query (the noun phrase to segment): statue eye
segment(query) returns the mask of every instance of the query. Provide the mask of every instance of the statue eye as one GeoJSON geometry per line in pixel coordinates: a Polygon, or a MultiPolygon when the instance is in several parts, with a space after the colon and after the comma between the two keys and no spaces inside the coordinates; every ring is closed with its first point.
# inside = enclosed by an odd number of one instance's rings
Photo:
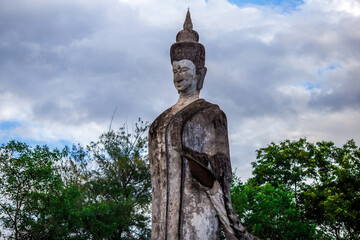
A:
{"type": "Polygon", "coordinates": [[[173,73],[176,74],[178,71],[175,69],[173,69],[173,73]]]}
{"type": "Polygon", "coordinates": [[[185,67],[181,69],[181,72],[185,72],[189,70],[189,68],[185,67]]]}

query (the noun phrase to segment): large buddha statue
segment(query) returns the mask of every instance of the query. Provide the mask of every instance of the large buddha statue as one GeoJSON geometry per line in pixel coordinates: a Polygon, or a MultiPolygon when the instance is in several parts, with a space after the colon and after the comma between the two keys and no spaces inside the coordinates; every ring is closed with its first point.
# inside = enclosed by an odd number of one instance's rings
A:
{"type": "Polygon", "coordinates": [[[170,54],[174,77],[174,85],[180,95],[177,103],[165,111],[152,123],[149,133],[149,149],[152,189],[152,240],[180,240],[191,239],[218,240],[221,227],[228,239],[254,239],[240,223],[232,208],[230,196],[230,186],[232,174],[229,151],[226,116],[218,106],[199,98],[206,72],[205,61],[205,48],[199,41],[199,35],[193,28],[189,12],[188,10],[183,30],[176,35],[176,42],[171,46],[170,54]]]}

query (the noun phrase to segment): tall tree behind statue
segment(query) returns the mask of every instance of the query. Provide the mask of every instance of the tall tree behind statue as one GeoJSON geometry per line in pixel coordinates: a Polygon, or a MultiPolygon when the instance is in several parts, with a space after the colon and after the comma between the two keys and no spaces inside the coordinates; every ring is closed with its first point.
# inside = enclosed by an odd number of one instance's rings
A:
{"type": "Polygon", "coordinates": [[[149,223],[150,199],[150,182],[149,167],[147,155],[147,134],[148,124],[140,121],[130,131],[126,125],[116,130],[112,129],[101,135],[98,141],[91,143],[86,149],[80,145],[75,145],[71,148],[65,147],[63,151],[51,150],[47,146],[33,148],[24,143],[12,141],[0,147],[0,175],[2,181],[0,187],[0,225],[7,230],[1,233],[7,239],[148,239],[150,235],[149,223]]]}
{"type": "Polygon", "coordinates": [[[236,205],[236,211],[252,232],[262,238],[271,238],[277,235],[276,239],[289,239],[288,235],[293,239],[360,239],[360,148],[356,146],[353,140],[348,141],[343,147],[336,147],[333,142],[322,141],[314,144],[302,139],[296,141],[286,140],[277,144],[273,143],[257,151],[257,161],[253,163],[253,176],[245,185],[237,184],[233,188],[232,196],[236,205]],[[254,209],[260,210],[254,213],[254,209]],[[279,210],[274,212],[274,208],[279,210]]]}
{"type": "Polygon", "coordinates": [[[56,165],[62,158],[62,153],[57,150],[50,150],[47,146],[33,148],[26,144],[16,141],[10,141],[9,143],[3,144],[0,148],[0,223],[2,228],[7,230],[3,233],[5,238],[14,239],[43,239],[47,236],[58,236],[59,232],[65,231],[64,227],[54,214],[56,208],[59,207],[58,200],[58,193],[62,192],[63,186],[61,177],[57,170],[56,165]]]}

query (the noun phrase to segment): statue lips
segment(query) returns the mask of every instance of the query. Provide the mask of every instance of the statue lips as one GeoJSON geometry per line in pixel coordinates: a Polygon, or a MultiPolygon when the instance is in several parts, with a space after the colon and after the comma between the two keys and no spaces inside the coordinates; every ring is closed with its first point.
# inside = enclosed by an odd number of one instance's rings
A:
{"type": "Polygon", "coordinates": [[[180,88],[185,79],[177,79],[176,81],[175,79],[175,84],[177,88],[180,88]]]}

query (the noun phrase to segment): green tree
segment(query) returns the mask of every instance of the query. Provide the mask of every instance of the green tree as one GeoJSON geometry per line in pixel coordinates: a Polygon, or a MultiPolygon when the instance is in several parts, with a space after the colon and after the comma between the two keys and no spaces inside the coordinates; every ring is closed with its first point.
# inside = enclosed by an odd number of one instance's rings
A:
{"type": "Polygon", "coordinates": [[[309,179],[316,177],[317,173],[316,162],[313,158],[315,146],[304,139],[300,139],[299,141],[295,141],[285,140],[278,145],[274,143],[272,143],[265,148],[257,149],[257,161],[252,163],[253,167],[253,173],[254,177],[250,180],[254,185],[259,185],[269,183],[274,186],[283,185],[293,190],[296,205],[298,202],[299,194],[298,194],[309,179]]]}
{"type": "Polygon", "coordinates": [[[234,176],[231,189],[231,197],[235,212],[237,213],[241,221],[251,233],[261,239],[282,239],[286,240],[293,239],[319,239],[320,236],[316,234],[315,224],[307,222],[303,222],[301,218],[300,212],[296,207],[292,193],[283,185],[279,184],[275,187],[268,183],[260,186],[254,186],[248,182],[244,184],[234,176]]]}
{"type": "Polygon", "coordinates": [[[342,148],[334,147],[330,149],[323,143],[318,143],[318,148],[315,155],[315,159],[323,161],[322,165],[319,169],[319,177],[311,184],[305,186],[301,198],[302,205],[304,209],[304,217],[315,220],[323,230],[331,235],[335,239],[360,239],[360,226],[359,222],[360,216],[360,152],[354,141],[350,139],[342,148]],[[327,161],[325,165],[324,160],[325,157],[327,161]],[[325,150],[326,154],[322,154],[325,150]]]}
{"type": "Polygon", "coordinates": [[[80,144],[65,148],[61,151],[57,150],[50,150],[47,146],[33,148],[24,143],[12,141],[0,147],[0,177],[2,181],[0,187],[0,224],[9,231],[8,235],[1,235],[10,239],[150,239],[150,214],[151,188],[149,166],[147,155],[147,137],[143,135],[148,131],[148,124],[139,120],[133,131],[129,131],[125,125],[116,131],[111,129],[100,136],[99,140],[84,148],[80,144]]]}
{"type": "Polygon", "coordinates": [[[56,164],[62,157],[62,153],[56,149],[52,151],[46,146],[33,148],[23,142],[11,141],[7,145],[3,144],[0,148],[0,176],[1,180],[0,189],[0,220],[3,226],[9,233],[8,239],[42,239],[59,236],[66,230],[53,213],[54,209],[58,206],[58,193],[62,190],[63,186],[61,178],[57,171],[56,164]]]}
{"type": "Polygon", "coordinates": [[[300,213],[303,222],[313,222],[317,224],[317,229],[328,235],[333,239],[360,239],[360,234],[358,220],[360,216],[360,158],[359,149],[353,140],[348,141],[343,147],[337,147],[331,142],[324,141],[313,144],[306,141],[306,139],[301,139],[298,141],[284,141],[279,144],[271,143],[268,147],[257,150],[257,161],[253,163],[253,177],[248,181],[254,186],[263,187],[266,183],[277,188],[284,186],[289,189],[294,196],[296,208],[300,213]]]}
{"type": "Polygon", "coordinates": [[[79,146],[72,147],[72,156],[68,170],[67,181],[73,185],[79,186],[85,197],[83,204],[77,215],[81,218],[82,231],[82,235],[88,238],[101,239],[148,239],[150,236],[150,217],[151,187],[149,167],[147,152],[147,137],[148,123],[144,123],[140,118],[133,131],[129,131],[126,125],[120,128],[116,131],[112,129],[101,135],[98,141],[90,143],[85,150],[79,146]]]}

